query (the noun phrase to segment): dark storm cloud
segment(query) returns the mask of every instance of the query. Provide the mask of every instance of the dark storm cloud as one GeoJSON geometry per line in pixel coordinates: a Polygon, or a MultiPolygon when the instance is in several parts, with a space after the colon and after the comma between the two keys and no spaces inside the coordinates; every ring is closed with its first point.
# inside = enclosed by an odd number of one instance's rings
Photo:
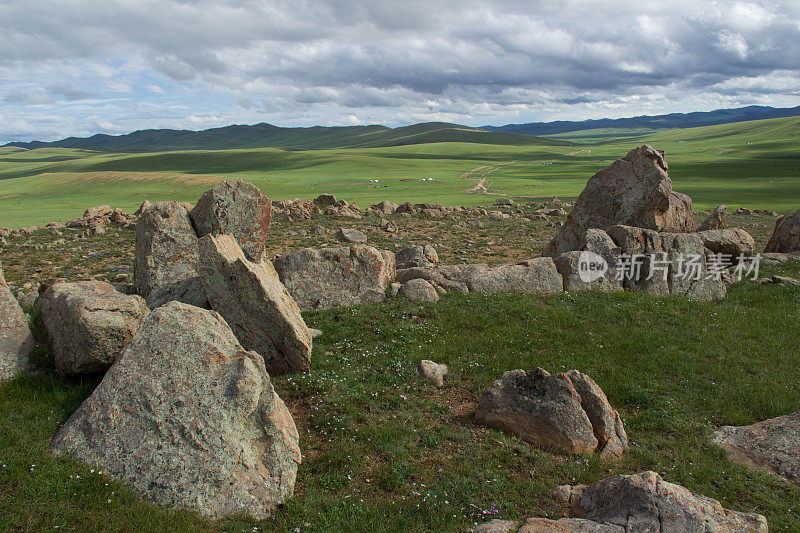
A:
{"type": "Polygon", "coordinates": [[[0,79],[4,80],[3,101],[16,106],[14,113],[0,107],[0,116],[8,124],[23,120],[19,107],[48,105],[52,95],[75,106],[56,109],[41,122],[62,116],[65,129],[71,117],[87,114],[81,102],[92,96],[94,120],[108,130],[142,126],[189,126],[266,119],[285,123],[316,116],[319,123],[369,121],[400,123],[425,118],[481,123],[540,118],[569,118],[720,107],[751,103],[795,105],[800,102],[800,2],[792,1],[682,0],[649,2],[568,0],[562,1],[407,0],[403,2],[370,0],[200,0],[192,1],[120,0],[115,2],[30,0],[0,4],[0,79]],[[140,124],[143,106],[148,108],[149,122],[140,124]]]}

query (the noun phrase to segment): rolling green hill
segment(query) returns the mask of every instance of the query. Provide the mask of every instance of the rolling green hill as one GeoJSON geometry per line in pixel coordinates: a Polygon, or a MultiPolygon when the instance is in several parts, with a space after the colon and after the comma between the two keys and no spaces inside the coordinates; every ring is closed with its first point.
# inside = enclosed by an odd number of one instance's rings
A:
{"type": "Polygon", "coordinates": [[[506,145],[570,145],[568,140],[550,140],[528,135],[492,132],[455,124],[432,122],[396,128],[375,125],[367,126],[333,127],[283,128],[264,123],[253,125],[236,125],[199,131],[160,129],[156,130],[141,130],[129,134],[116,136],[100,134],[85,138],[72,137],[54,142],[23,142],[11,143],[3,148],[65,148],[120,152],[136,152],[190,150],[217,150],[273,147],[297,150],[320,149],[381,147],[438,142],[461,142],[506,145]]]}
{"type": "MultiPolygon", "coordinates": [[[[572,139],[581,143],[515,144],[515,135],[502,144],[470,142],[432,142],[413,144],[403,142],[423,136],[435,141],[435,136],[454,127],[440,123],[439,128],[421,125],[391,130],[397,145],[370,147],[371,142],[385,143],[388,133],[366,133],[361,147],[294,151],[280,148],[257,148],[226,150],[188,150],[136,153],[95,151],[52,147],[27,150],[15,147],[0,148],[0,226],[16,227],[78,217],[88,205],[107,204],[134,211],[143,200],[172,199],[193,202],[207,188],[224,179],[243,179],[258,185],[270,198],[312,198],[326,191],[364,206],[377,201],[434,201],[452,205],[487,205],[504,195],[524,201],[532,198],[577,196],[590,175],[644,142],[666,151],[675,189],[690,195],[699,210],[725,203],[730,207],[768,208],[784,212],[800,207],[800,116],[658,132],[642,136],[589,141],[580,132],[572,139]],[[484,179],[488,194],[469,192],[479,179],[484,179]]],[[[477,135],[474,130],[466,129],[464,135],[477,135]]]]}
{"type": "Polygon", "coordinates": [[[792,108],[776,108],[765,106],[748,106],[743,108],[729,109],[720,109],[709,112],[675,113],[651,116],[646,115],[619,119],[600,119],[580,121],[559,121],[540,123],[509,124],[504,126],[483,126],[483,130],[534,135],[553,135],[590,130],[620,131],[623,135],[632,129],[646,132],[667,129],[689,128],[775,118],[793,117],[800,115],[800,106],[792,108]]]}

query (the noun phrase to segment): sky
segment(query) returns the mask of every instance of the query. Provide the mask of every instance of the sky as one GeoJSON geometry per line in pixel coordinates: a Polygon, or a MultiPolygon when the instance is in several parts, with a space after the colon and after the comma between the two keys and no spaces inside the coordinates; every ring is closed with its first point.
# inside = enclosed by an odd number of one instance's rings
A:
{"type": "Polygon", "coordinates": [[[758,105],[788,107],[800,105],[800,5],[799,1],[677,0],[664,1],[578,0],[338,0],[316,1],[294,0],[0,0],[0,143],[18,140],[49,140],[100,133],[119,134],[146,128],[202,129],[226,125],[265,122],[285,126],[384,124],[392,127],[433,120],[478,125],[632,116],[758,105]]]}

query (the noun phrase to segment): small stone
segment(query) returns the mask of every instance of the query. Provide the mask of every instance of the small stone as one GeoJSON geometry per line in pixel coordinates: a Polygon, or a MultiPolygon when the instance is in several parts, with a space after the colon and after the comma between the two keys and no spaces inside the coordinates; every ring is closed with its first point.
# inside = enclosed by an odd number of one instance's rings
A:
{"type": "Polygon", "coordinates": [[[444,387],[444,377],[448,371],[448,366],[444,364],[439,364],[430,360],[422,360],[419,365],[418,371],[421,376],[432,383],[437,387],[444,387]]]}
{"type": "Polygon", "coordinates": [[[361,244],[366,243],[367,239],[366,235],[360,231],[355,229],[339,228],[337,232],[336,236],[339,241],[344,242],[356,244],[361,244]]]}

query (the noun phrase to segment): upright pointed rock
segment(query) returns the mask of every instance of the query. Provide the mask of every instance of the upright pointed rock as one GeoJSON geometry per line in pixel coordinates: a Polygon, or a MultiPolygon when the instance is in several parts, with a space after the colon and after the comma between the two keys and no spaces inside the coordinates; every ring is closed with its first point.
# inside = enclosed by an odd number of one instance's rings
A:
{"type": "Polygon", "coordinates": [[[307,372],[310,368],[310,355],[312,347],[312,338],[296,303],[281,282],[271,262],[267,260],[255,263],[248,260],[234,238],[229,235],[208,235],[199,240],[200,260],[198,269],[210,306],[223,316],[245,348],[256,351],[264,358],[268,370],[272,375],[290,372],[307,372]]]}
{"type": "Polygon", "coordinates": [[[28,356],[34,345],[34,341],[29,328],[27,319],[17,301],[11,293],[6,284],[3,274],[2,265],[0,265],[0,383],[15,378],[29,368],[28,356]]]}

